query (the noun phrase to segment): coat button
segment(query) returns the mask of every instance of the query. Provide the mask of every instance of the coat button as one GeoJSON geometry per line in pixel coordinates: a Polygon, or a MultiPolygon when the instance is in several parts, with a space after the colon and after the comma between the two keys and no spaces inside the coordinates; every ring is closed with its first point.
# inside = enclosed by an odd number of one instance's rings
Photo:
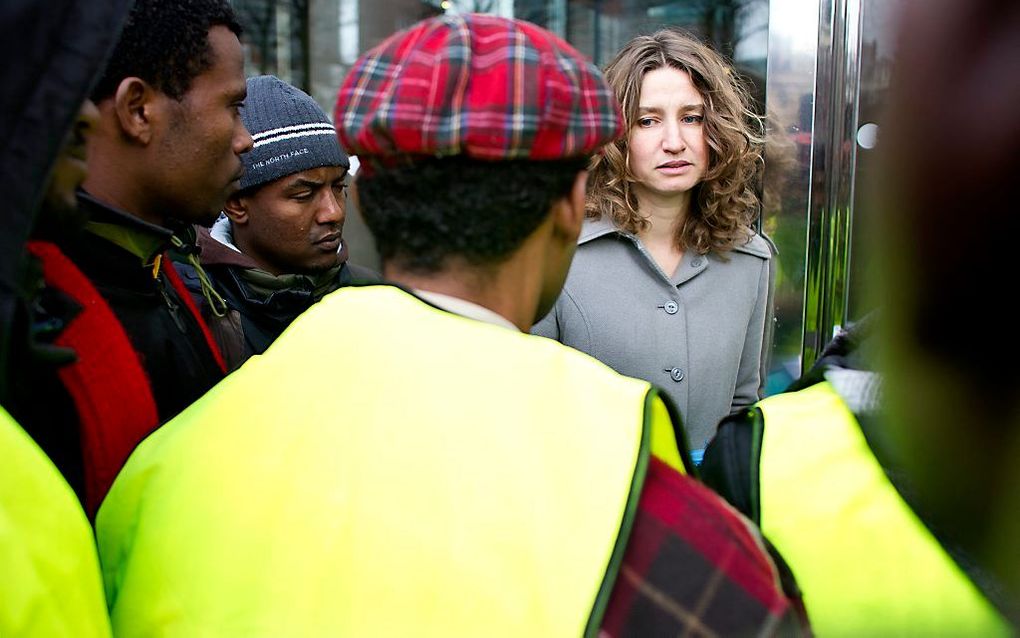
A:
{"type": "Polygon", "coordinates": [[[670,376],[674,382],[681,382],[684,378],[684,372],[680,368],[674,367],[673,368],[663,370],[670,374],[670,376]]]}
{"type": "Polygon", "coordinates": [[[667,314],[673,315],[677,313],[679,308],[678,304],[674,301],[669,301],[659,307],[664,309],[667,314]]]}

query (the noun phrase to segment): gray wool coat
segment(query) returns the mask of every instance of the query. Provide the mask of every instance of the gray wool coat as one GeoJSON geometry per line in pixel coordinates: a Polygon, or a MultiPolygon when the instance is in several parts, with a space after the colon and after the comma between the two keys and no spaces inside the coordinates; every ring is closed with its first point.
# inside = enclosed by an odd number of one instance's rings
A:
{"type": "Polygon", "coordinates": [[[763,389],[771,327],[775,245],[760,235],[722,256],[715,253],[701,255],[688,251],[672,278],[664,274],[635,235],[618,230],[609,219],[585,220],[576,254],[563,291],[551,312],[532,329],[532,333],[552,338],[595,357],[623,374],[647,380],[662,389],[673,401],[682,416],[692,450],[702,450],[715,433],[719,420],[758,401],[763,389]]]}

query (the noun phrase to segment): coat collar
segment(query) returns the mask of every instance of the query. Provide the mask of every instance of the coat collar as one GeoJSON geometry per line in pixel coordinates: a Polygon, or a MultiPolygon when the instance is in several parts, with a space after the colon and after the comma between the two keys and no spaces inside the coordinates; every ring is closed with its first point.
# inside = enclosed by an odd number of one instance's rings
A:
{"type": "MultiPolygon", "coordinates": [[[[156,257],[172,246],[175,231],[171,229],[149,223],[129,213],[96,198],[84,190],[79,190],[77,194],[78,204],[82,209],[88,211],[89,220],[86,224],[86,230],[92,234],[101,237],[139,258],[143,265],[151,265],[156,257]]],[[[178,229],[182,235],[187,235],[183,227],[178,229]]]]}
{"type": "MultiPolygon", "coordinates": [[[[612,220],[605,216],[596,219],[590,218],[584,220],[578,240],[578,245],[582,245],[591,241],[611,234],[615,234],[635,240],[636,236],[617,227],[612,220]]],[[[776,253],[775,245],[767,236],[757,233],[753,233],[747,243],[734,247],[733,251],[751,255],[768,260],[776,253]]]]}
{"type": "Polygon", "coordinates": [[[596,219],[592,218],[586,218],[583,223],[581,231],[578,240],[578,245],[582,245],[590,241],[609,234],[616,233],[625,236],[634,236],[621,230],[616,227],[612,220],[605,216],[596,219]]]}

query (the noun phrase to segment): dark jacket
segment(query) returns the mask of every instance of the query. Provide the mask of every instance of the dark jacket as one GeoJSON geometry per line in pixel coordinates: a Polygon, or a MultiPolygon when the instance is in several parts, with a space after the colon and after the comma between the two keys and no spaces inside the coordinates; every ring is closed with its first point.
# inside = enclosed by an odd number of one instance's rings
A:
{"type": "Polygon", "coordinates": [[[183,283],[163,256],[173,233],[113,209],[80,191],[78,210],[89,217],[89,230],[59,233],[37,244],[39,291],[31,305],[30,329],[39,345],[14,349],[19,374],[13,378],[10,411],[56,464],[92,516],[132,448],[156,427],[176,415],[223,377],[226,368],[183,283]],[[143,258],[95,232],[95,228],[150,248],[143,258]]]}
{"type": "Polygon", "coordinates": [[[339,266],[323,281],[316,281],[311,277],[299,275],[273,276],[260,269],[253,259],[237,250],[232,244],[229,221],[221,217],[211,234],[206,228],[196,228],[200,263],[216,290],[226,302],[227,310],[225,316],[217,316],[203,291],[199,275],[195,267],[175,255],[175,264],[202,313],[223,353],[229,370],[234,370],[251,356],[263,353],[293,320],[325,295],[350,283],[373,283],[380,280],[379,275],[369,269],[348,263],[346,243],[341,250],[339,266]],[[252,283],[252,275],[264,282],[271,282],[272,290],[252,283]]]}
{"type": "Polygon", "coordinates": [[[99,290],[125,329],[149,376],[161,423],[167,421],[200,397],[225,375],[221,357],[184,287],[173,282],[177,276],[164,254],[171,245],[172,231],[146,222],[109,206],[81,192],[78,203],[90,215],[90,227],[97,223],[115,226],[133,234],[153,239],[156,243],[150,255],[141,258],[95,232],[83,232],[77,241],[64,244],[62,248],[99,290]],[[162,263],[157,268],[154,263],[158,254],[162,263]]]}
{"type": "Polygon", "coordinates": [[[10,348],[26,340],[24,310],[25,300],[37,290],[34,283],[26,281],[24,246],[34,225],[39,205],[47,185],[47,178],[67,133],[98,72],[116,40],[131,3],[127,0],[115,0],[99,3],[70,0],[39,2],[28,0],[6,0],[0,4],[0,57],[7,62],[0,71],[3,88],[0,95],[0,190],[3,194],[3,207],[0,213],[0,400],[6,404],[8,394],[6,381],[11,375],[10,348]],[[20,322],[21,332],[16,333],[15,322],[20,322]]]}
{"type": "MultiPolygon", "coordinates": [[[[109,434],[128,421],[142,430],[155,426],[155,410],[135,354],[125,346],[123,330],[116,321],[75,301],[89,295],[69,295],[49,284],[42,274],[54,266],[72,280],[82,275],[52,242],[38,242],[31,258],[24,249],[30,235],[38,239],[41,222],[47,222],[51,229],[63,227],[67,221],[42,206],[50,172],[80,107],[116,40],[132,2],[121,0],[99,3],[58,0],[48,3],[11,0],[0,5],[0,51],[10,62],[2,71],[4,90],[0,98],[4,117],[0,125],[0,182],[5,202],[0,218],[0,400],[58,467],[83,501],[89,491],[96,498],[100,490],[85,488],[110,482],[118,464],[110,459],[125,459],[133,444],[124,437],[106,446],[109,434]],[[84,362],[67,337],[73,332],[98,355],[84,362]],[[105,404],[116,406],[112,411],[90,410],[86,420],[108,429],[93,430],[80,419],[81,410],[105,404]],[[97,385],[78,383],[89,363],[106,373],[93,375],[97,385]],[[117,401],[109,388],[99,396],[89,396],[89,388],[101,388],[103,382],[125,394],[117,401]],[[106,463],[97,475],[89,464],[98,459],[106,463]],[[104,442],[89,453],[86,441],[104,442]],[[93,320],[100,316],[106,321],[98,331],[93,320]],[[134,360],[135,367],[122,366],[126,359],[134,360]],[[60,376],[72,382],[71,392],[60,376]]],[[[98,498],[87,503],[91,513],[98,504],[98,498]]]]}

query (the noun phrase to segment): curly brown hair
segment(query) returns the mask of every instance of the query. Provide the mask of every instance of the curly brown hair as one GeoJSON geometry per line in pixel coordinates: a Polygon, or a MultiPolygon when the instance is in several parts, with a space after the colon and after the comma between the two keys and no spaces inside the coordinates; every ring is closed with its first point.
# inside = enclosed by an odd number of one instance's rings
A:
{"type": "MultiPolygon", "coordinates": [[[[621,104],[628,133],[638,118],[640,90],[645,73],[667,67],[687,72],[705,102],[704,133],[710,152],[709,168],[693,194],[691,211],[675,232],[679,246],[703,254],[713,251],[724,252],[749,240],[751,224],[758,215],[760,203],[755,188],[760,176],[764,135],[762,120],[752,109],[749,93],[732,67],[723,57],[689,33],[678,29],[662,29],[650,35],[637,36],[628,43],[605,69],[606,77],[621,104]]],[[[586,215],[597,219],[607,214],[619,228],[634,233],[645,230],[650,222],[637,211],[638,203],[632,187],[635,180],[628,166],[628,134],[604,147],[604,153],[594,158],[590,168],[586,215]]]]}

